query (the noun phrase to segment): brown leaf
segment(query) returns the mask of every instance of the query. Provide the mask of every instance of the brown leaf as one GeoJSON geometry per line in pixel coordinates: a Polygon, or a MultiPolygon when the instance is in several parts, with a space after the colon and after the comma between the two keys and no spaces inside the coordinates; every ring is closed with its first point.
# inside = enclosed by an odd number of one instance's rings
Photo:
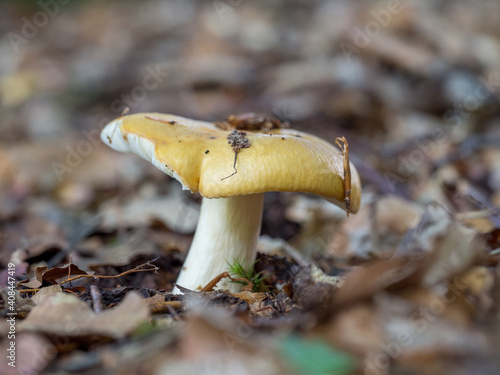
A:
{"type": "Polygon", "coordinates": [[[308,265],[310,266],[303,267],[297,274],[293,283],[293,299],[307,309],[313,309],[324,308],[326,303],[330,300],[334,293],[342,284],[344,280],[340,277],[333,277],[325,275],[319,268],[313,265],[308,265]]]}
{"type": "Polygon", "coordinates": [[[386,253],[392,254],[397,247],[399,242],[404,234],[411,228],[417,225],[419,221],[423,211],[420,206],[404,200],[398,197],[388,196],[372,202],[368,205],[363,205],[357,214],[344,221],[341,227],[341,230],[334,234],[329,242],[329,251],[338,256],[343,257],[352,257],[365,258],[373,254],[379,255],[386,253]]]}
{"type": "Polygon", "coordinates": [[[170,311],[169,307],[178,310],[182,307],[182,301],[176,301],[178,300],[170,301],[165,301],[165,296],[158,293],[151,297],[145,299],[145,303],[146,302],[150,308],[153,314],[166,313],[170,311]]]}
{"type": "Polygon", "coordinates": [[[477,232],[453,222],[447,229],[447,233],[437,241],[431,256],[431,261],[423,276],[423,284],[431,286],[454,276],[465,270],[472,265],[480,253],[480,243],[476,240],[475,236],[477,232]]]}
{"type": "Polygon", "coordinates": [[[25,320],[18,325],[19,332],[38,332],[60,336],[83,337],[94,335],[99,337],[122,338],[129,334],[141,323],[147,320],[150,314],[149,308],[140,295],[134,292],[129,292],[119,305],[96,315],[87,304],[71,294],[65,293],[58,293],[48,296],[38,305],[34,308],[25,320]]]}
{"type": "Polygon", "coordinates": [[[82,270],[75,264],[71,263],[72,264],[67,264],[61,267],[54,267],[45,271],[41,273],[42,282],[44,281],[53,284],[57,284],[57,280],[63,278],[65,279],[72,276],[81,275],[87,275],[88,273],[82,270]]]}
{"type": "Polygon", "coordinates": [[[48,296],[57,293],[62,293],[62,289],[60,285],[56,284],[57,285],[53,285],[46,287],[41,288],[31,299],[36,305],[38,305],[48,296]]]}
{"type": "Polygon", "coordinates": [[[257,292],[259,293],[254,293],[247,291],[241,291],[243,292],[233,293],[234,296],[245,301],[246,302],[250,305],[261,302],[262,301],[266,298],[267,298],[267,294],[265,293],[257,292]]]}
{"type": "MultiPolygon", "coordinates": [[[[343,308],[347,305],[371,296],[377,292],[396,285],[413,281],[411,276],[416,276],[417,271],[421,268],[423,261],[411,260],[408,258],[403,257],[386,260],[376,261],[364,266],[357,267],[346,274],[344,282],[340,288],[336,291],[331,300],[331,305],[333,309],[343,308]]],[[[416,281],[420,280],[417,277],[416,281]]]]}
{"type": "Polygon", "coordinates": [[[43,282],[43,273],[49,268],[46,266],[39,266],[41,267],[36,267],[35,272],[35,277],[38,282],[40,282],[40,286],[43,282]]]}
{"type": "Polygon", "coordinates": [[[29,289],[36,289],[40,287],[41,287],[42,283],[35,277],[34,278],[28,279],[18,282],[18,284],[29,289]]]}

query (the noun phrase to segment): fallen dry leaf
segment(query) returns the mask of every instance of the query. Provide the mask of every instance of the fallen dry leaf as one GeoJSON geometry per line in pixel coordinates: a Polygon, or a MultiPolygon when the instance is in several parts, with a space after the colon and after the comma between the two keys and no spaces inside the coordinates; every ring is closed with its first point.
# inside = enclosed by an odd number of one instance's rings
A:
{"type": "Polygon", "coordinates": [[[25,320],[18,325],[19,332],[37,332],[66,337],[83,337],[90,336],[107,337],[117,339],[127,336],[141,323],[146,321],[150,315],[150,310],[144,299],[134,292],[130,292],[125,297],[122,302],[115,307],[96,315],[92,310],[89,305],[71,294],[65,293],[58,293],[47,296],[41,303],[34,308],[25,320]]]}
{"type": "Polygon", "coordinates": [[[254,293],[247,291],[241,291],[243,292],[233,293],[234,296],[245,301],[246,302],[250,305],[255,304],[253,303],[258,303],[267,298],[267,294],[258,292],[259,293],[254,293]]]}
{"type": "Polygon", "coordinates": [[[395,251],[403,235],[411,228],[417,225],[423,212],[422,208],[415,204],[393,196],[387,196],[362,206],[358,214],[352,216],[345,220],[340,229],[330,239],[328,245],[328,251],[338,257],[354,257],[365,258],[371,255],[390,254],[395,251]]]}
{"type": "Polygon", "coordinates": [[[52,284],[56,284],[59,279],[64,279],[68,278],[72,276],[81,275],[88,275],[88,273],[82,270],[75,264],[71,263],[72,264],[67,264],[61,267],[54,267],[44,271],[40,274],[41,280],[38,281],[46,282],[52,284]]]}
{"type": "Polygon", "coordinates": [[[176,300],[170,301],[166,301],[164,295],[158,293],[153,296],[145,299],[145,303],[146,302],[150,308],[153,314],[170,313],[170,309],[178,310],[182,308],[182,301],[176,300]]]}
{"type": "MultiPolygon", "coordinates": [[[[345,349],[357,366],[341,375],[429,374],[494,375],[499,373],[500,237],[500,144],[500,1],[273,1],[80,2],[69,6],[49,0],[37,2],[1,2],[0,25],[6,36],[0,46],[0,285],[8,285],[15,264],[15,279],[32,278],[18,287],[41,290],[14,294],[17,315],[18,370],[30,374],[268,374],[341,374],[321,368],[345,349]],[[346,220],[344,212],[320,197],[294,192],[266,193],[261,234],[274,239],[261,241],[254,271],[265,276],[266,294],[233,294],[221,291],[174,296],[168,293],[182,267],[196,224],[199,194],[182,191],[179,183],[142,159],[112,150],[99,137],[103,126],[127,111],[134,113],[157,110],[201,120],[217,120],[248,111],[275,118],[332,143],[339,136],[349,140],[350,159],[363,180],[363,208],[346,220]],[[130,268],[158,256],[158,269],[148,267],[140,275],[130,268]],[[134,290],[147,299],[129,307],[123,297],[134,290]],[[308,265],[315,265],[336,278],[316,277],[308,265]],[[72,269],[84,278],[58,285],[72,269]],[[151,317],[133,331],[134,314],[145,316],[151,317]],[[21,332],[28,312],[27,325],[38,323],[37,331],[21,332]],[[97,312],[100,300],[105,308],[97,315],[88,310],[92,299],[97,312]],[[69,262],[105,278],[79,273],[69,262]],[[43,357],[44,348],[58,350],[53,359],[43,357]],[[425,206],[434,200],[447,209],[425,206]],[[287,344],[288,354],[279,353],[287,344]]],[[[5,316],[9,295],[1,288],[0,308],[5,316]]],[[[10,325],[0,318],[0,340],[4,340],[10,325]]],[[[212,158],[214,150],[199,149],[202,159],[212,158]]]]}
{"type": "Polygon", "coordinates": [[[357,301],[370,297],[377,292],[400,284],[414,283],[420,280],[417,274],[423,265],[423,261],[412,260],[401,257],[392,259],[371,262],[370,264],[357,267],[345,274],[344,281],[331,297],[330,302],[332,309],[342,309],[357,301]]]}
{"type": "Polygon", "coordinates": [[[57,285],[53,285],[46,287],[41,288],[31,299],[36,305],[39,305],[47,296],[52,295],[56,293],[62,293],[63,291],[60,285],[56,284],[57,285]]]}
{"type": "Polygon", "coordinates": [[[342,287],[343,281],[343,277],[325,275],[319,268],[313,265],[308,265],[310,266],[302,267],[296,275],[293,284],[293,300],[303,306],[306,310],[315,309],[323,309],[325,305],[332,297],[337,290],[342,287]]]}

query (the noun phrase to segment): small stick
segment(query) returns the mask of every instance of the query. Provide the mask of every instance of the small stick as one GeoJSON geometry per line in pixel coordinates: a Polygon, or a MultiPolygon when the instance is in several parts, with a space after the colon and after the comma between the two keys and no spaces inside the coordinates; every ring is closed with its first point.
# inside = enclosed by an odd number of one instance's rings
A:
{"type": "Polygon", "coordinates": [[[39,291],[41,289],[39,288],[35,288],[31,289],[22,289],[18,291],[21,293],[34,293],[39,291]]]}
{"type": "Polygon", "coordinates": [[[233,167],[234,169],[234,173],[231,174],[221,179],[221,181],[233,176],[233,175],[237,174],[238,170],[237,172],[236,166],[237,156],[239,151],[235,151],[235,155],[233,167]]]}
{"type": "Polygon", "coordinates": [[[102,299],[101,294],[98,287],[95,285],[91,285],[90,288],[91,295],[93,304],[94,312],[97,314],[101,313],[103,309],[102,303],[102,299]]]}
{"type": "Polygon", "coordinates": [[[346,209],[347,218],[349,216],[351,207],[350,203],[351,187],[351,175],[349,159],[349,152],[348,143],[345,137],[337,137],[335,143],[341,148],[343,157],[344,179],[344,198],[346,209]]]}
{"type": "MultiPolygon", "coordinates": [[[[78,275],[62,281],[57,284],[62,286],[62,284],[76,280],[82,278],[105,279],[113,279],[121,277],[131,273],[140,272],[156,271],[160,268],[150,263],[157,260],[159,258],[154,258],[156,259],[151,260],[134,268],[123,272],[117,275],[112,276],[102,275],[94,275],[84,274],[78,275]],[[148,267],[150,268],[143,268],[148,267]]],[[[41,288],[35,288],[33,289],[22,289],[18,291],[21,293],[37,292],[41,288]]]]}
{"type": "Polygon", "coordinates": [[[72,258],[72,254],[69,255],[68,268],[68,279],[70,278],[71,274],[71,270],[72,258]]]}
{"type": "Polygon", "coordinates": [[[62,281],[57,284],[61,285],[65,283],[70,282],[82,278],[106,279],[111,279],[118,278],[131,273],[138,272],[156,271],[160,269],[152,264],[149,261],[132,269],[123,272],[118,275],[111,276],[103,275],[92,275],[84,274],[78,275],[62,281]],[[151,267],[147,269],[142,268],[146,266],[151,267]]]}
{"type": "MultiPolygon", "coordinates": [[[[137,266],[137,267],[131,269],[123,272],[118,275],[111,276],[101,275],[103,276],[97,275],[89,275],[87,274],[74,276],[60,282],[58,285],[60,285],[76,280],[80,279],[84,277],[87,277],[95,279],[116,279],[123,276],[130,274],[128,273],[140,272],[157,271],[160,269],[153,264],[150,263],[157,261],[159,258],[155,258],[137,266]],[[149,268],[143,268],[147,266],[149,268]]],[[[20,293],[39,292],[40,288],[34,289],[22,289],[18,292],[20,293]]]]}
{"type": "Polygon", "coordinates": [[[458,220],[462,221],[469,220],[477,219],[488,218],[492,215],[491,214],[490,210],[481,210],[477,211],[471,211],[456,213],[455,216],[458,220]]]}
{"type": "Polygon", "coordinates": [[[459,194],[455,194],[456,197],[468,200],[477,206],[483,209],[483,211],[488,211],[490,215],[500,219],[500,215],[497,209],[491,208],[487,205],[471,195],[467,194],[465,195],[459,194]]]}
{"type": "Polygon", "coordinates": [[[232,282],[238,281],[242,281],[251,284],[249,280],[242,278],[234,278],[230,276],[228,272],[223,272],[217,276],[206,285],[206,286],[201,289],[201,292],[209,292],[213,290],[213,289],[221,279],[225,278],[229,278],[232,282]]]}
{"type": "Polygon", "coordinates": [[[66,289],[62,291],[68,293],[75,295],[77,297],[79,297],[78,294],[68,289],[66,289]]]}
{"type": "MultiPolygon", "coordinates": [[[[109,144],[112,144],[112,137],[113,137],[116,130],[116,128],[115,126],[112,133],[110,138],[109,134],[107,137],[109,144]]],[[[122,117],[126,115],[129,111],[129,109],[127,106],[122,113],[122,117]]]]}
{"type": "Polygon", "coordinates": [[[226,278],[231,278],[228,272],[223,272],[210,281],[206,286],[201,289],[201,292],[208,292],[213,290],[213,289],[221,279],[226,278]]]}
{"type": "MultiPolygon", "coordinates": [[[[72,254],[69,255],[68,266],[68,274],[67,279],[70,279],[71,275],[71,270],[72,258],[72,254]]],[[[71,283],[70,286],[71,288],[71,283]]]]}
{"type": "Polygon", "coordinates": [[[167,305],[167,308],[170,313],[171,314],[174,321],[178,321],[180,320],[179,315],[176,310],[175,308],[170,305],[167,305]]]}

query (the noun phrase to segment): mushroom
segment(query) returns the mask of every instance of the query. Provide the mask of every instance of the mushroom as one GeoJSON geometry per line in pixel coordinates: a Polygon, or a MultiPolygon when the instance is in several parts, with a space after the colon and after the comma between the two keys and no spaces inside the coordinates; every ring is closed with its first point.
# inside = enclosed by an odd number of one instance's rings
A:
{"type": "MultiPolygon", "coordinates": [[[[251,266],[255,259],[257,242],[261,226],[264,193],[271,191],[305,192],[319,195],[345,209],[344,170],[342,153],[333,145],[315,136],[295,130],[282,128],[268,122],[259,130],[254,126],[247,130],[231,128],[220,124],[193,120],[173,115],[156,113],[141,113],[119,117],[104,127],[101,134],[102,140],[109,146],[118,151],[135,153],[181,183],[183,189],[202,195],[200,216],[190,249],[176,284],[191,289],[201,288],[227,269],[228,263],[237,260],[245,267],[251,266]]],[[[361,189],[360,178],[354,166],[350,165],[352,187],[350,194],[350,209],[354,214],[360,206],[361,189]]],[[[238,289],[238,285],[223,280],[217,285],[234,291],[238,289]]]]}

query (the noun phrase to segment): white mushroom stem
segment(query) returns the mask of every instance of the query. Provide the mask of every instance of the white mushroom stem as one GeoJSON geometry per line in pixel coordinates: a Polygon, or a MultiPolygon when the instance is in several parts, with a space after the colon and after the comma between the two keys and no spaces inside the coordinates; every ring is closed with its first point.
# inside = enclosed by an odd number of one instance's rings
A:
{"type": "MultiPolygon", "coordinates": [[[[203,287],[221,273],[228,270],[228,263],[232,263],[236,258],[245,268],[251,266],[255,259],[258,237],[260,232],[263,209],[263,200],[264,194],[257,194],[213,199],[203,198],[198,225],[188,254],[176,283],[191,290],[203,287]]],[[[241,289],[241,284],[236,284],[224,279],[218,284],[218,288],[228,289],[232,291],[237,291],[241,289]]],[[[173,293],[180,293],[179,288],[174,288],[173,293]]]]}

